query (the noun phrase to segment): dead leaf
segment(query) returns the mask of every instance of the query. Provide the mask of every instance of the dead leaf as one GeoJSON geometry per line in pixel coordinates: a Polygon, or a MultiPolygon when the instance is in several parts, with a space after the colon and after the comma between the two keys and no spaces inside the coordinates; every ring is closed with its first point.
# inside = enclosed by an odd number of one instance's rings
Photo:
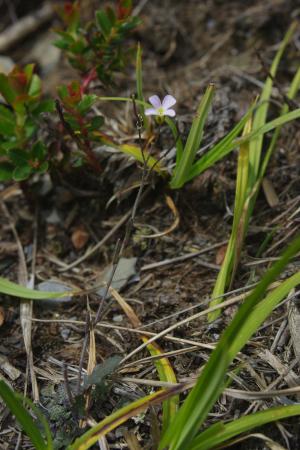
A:
{"type": "Polygon", "coordinates": [[[227,245],[223,245],[225,246],[220,247],[217,252],[216,254],[215,263],[218,265],[222,265],[223,262],[226,254],[227,249],[227,245]]]}
{"type": "MultiPolygon", "coordinates": [[[[137,258],[133,257],[134,258],[125,258],[121,257],[116,268],[113,279],[110,286],[119,291],[127,285],[129,280],[137,274],[136,269],[137,258]]],[[[110,279],[113,268],[111,263],[103,272],[97,280],[97,286],[103,282],[103,286],[96,291],[99,296],[103,296],[106,290],[106,283],[108,283],[110,279]]]]}
{"type": "Polygon", "coordinates": [[[2,326],[5,320],[5,314],[4,309],[1,305],[0,308],[0,326],[2,326]]]}
{"type": "Polygon", "coordinates": [[[279,201],[279,199],[275,191],[273,184],[268,178],[264,178],[262,184],[263,190],[267,201],[270,207],[273,208],[278,205],[279,201]]]}
{"type": "Polygon", "coordinates": [[[74,230],[72,234],[71,239],[73,245],[76,250],[81,250],[87,243],[89,239],[89,234],[83,226],[81,226],[74,230]]]}

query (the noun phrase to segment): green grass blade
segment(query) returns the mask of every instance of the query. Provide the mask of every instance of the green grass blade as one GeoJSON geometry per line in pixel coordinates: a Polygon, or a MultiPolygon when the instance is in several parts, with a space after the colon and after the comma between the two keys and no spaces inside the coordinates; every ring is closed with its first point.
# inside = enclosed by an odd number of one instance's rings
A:
{"type": "MultiPolygon", "coordinates": [[[[265,156],[263,162],[261,166],[259,177],[262,179],[266,171],[267,166],[276,145],[278,138],[280,134],[281,128],[279,125],[275,130],[273,134],[272,139],[265,156]]],[[[296,73],[293,79],[287,95],[288,99],[294,99],[300,87],[300,67],[296,73]]],[[[281,110],[281,115],[287,114],[289,107],[286,103],[281,110]]]]}
{"type": "Polygon", "coordinates": [[[128,155],[133,157],[136,160],[142,163],[144,162],[144,158],[147,162],[148,169],[152,169],[159,173],[160,175],[164,176],[165,173],[162,167],[158,161],[158,160],[151,156],[150,155],[148,151],[144,150],[144,157],[140,148],[140,147],[130,144],[107,144],[119,150],[128,155]]]}
{"type": "Polygon", "coordinates": [[[300,415],[300,405],[293,405],[276,407],[247,416],[242,417],[226,424],[220,423],[211,426],[197,437],[194,440],[191,444],[190,450],[209,450],[214,448],[218,445],[220,445],[237,436],[254,428],[260,427],[268,423],[295,416],[300,415]]]}
{"type": "Polygon", "coordinates": [[[130,418],[136,416],[149,408],[149,406],[161,403],[172,396],[176,395],[184,389],[179,385],[173,388],[162,390],[139,399],[119,409],[104,419],[82,435],[76,439],[74,443],[68,446],[67,450],[87,450],[98,441],[98,439],[105,435],[119,426],[130,418]]]}
{"type": "Polygon", "coordinates": [[[297,109],[282,115],[278,117],[267,123],[263,126],[257,130],[254,130],[250,133],[244,137],[240,138],[235,141],[235,145],[238,144],[251,140],[257,137],[275,129],[280,126],[297,119],[300,118],[300,108],[297,108],[297,109]]]}
{"type": "Polygon", "coordinates": [[[245,136],[240,138],[234,139],[225,146],[219,147],[219,144],[216,145],[193,166],[186,181],[187,181],[202,173],[205,170],[210,167],[225,156],[235,149],[240,145],[257,137],[275,129],[280,126],[297,119],[300,118],[300,107],[275,119],[269,122],[260,128],[252,131],[252,132],[245,136]]]}
{"type": "Polygon", "coordinates": [[[32,418],[28,412],[24,407],[21,401],[15,393],[8,387],[4,381],[0,380],[0,395],[11,412],[14,415],[24,431],[31,441],[34,446],[37,450],[49,450],[49,446],[45,442],[40,431],[36,425],[32,418]]]}
{"type": "Polygon", "coordinates": [[[34,290],[20,285],[10,281],[4,278],[0,277],[0,293],[16,297],[33,300],[39,300],[55,298],[64,298],[62,297],[77,295],[80,291],[53,292],[34,290]]]}
{"type": "Polygon", "coordinates": [[[177,165],[170,183],[171,188],[177,189],[183,186],[193,164],[197,152],[200,146],[203,134],[203,130],[207,117],[212,101],[215,87],[211,84],[207,88],[205,93],[201,100],[195,117],[192,124],[183,153],[178,166],[177,165]]]}
{"type": "Polygon", "coordinates": [[[264,320],[269,316],[277,304],[279,304],[288,294],[292,289],[300,283],[300,272],[298,272],[280,284],[277,288],[272,291],[251,310],[248,314],[247,320],[243,326],[239,328],[239,333],[230,345],[229,350],[231,357],[234,357],[241,349],[252,335],[259,327],[264,320]]]}
{"type": "MultiPolygon", "coordinates": [[[[122,97],[104,96],[97,96],[97,100],[101,101],[120,102],[133,102],[132,98],[128,97],[122,97]]],[[[152,105],[144,101],[137,99],[135,100],[139,105],[144,106],[151,107],[152,105]]]]}
{"type": "Polygon", "coordinates": [[[37,418],[41,424],[44,428],[44,433],[46,440],[47,444],[46,445],[47,450],[53,450],[53,443],[52,436],[49,424],[46,418],[37,406],[27,397],[23,397],[19,394],[15,393],[19,400],[28,405],[34,413],[37,418]]]}
{"type": "MultiPolygon", "coordinates": [[[[167,447],[171,450],[184,450],[188,448],[196,434],[198,429],[203,423],[207,414],[223,390],[224,382],[228,367],[238,351],[246,344],[250,336],[257,330],[247,325],[250,314],[255,311],[256,320],[255,327],[264,321],[266,317],[262,315],[260,317],[254,309],[261,301],[268,287],[278,276],[291,259],[300,251],[300,235],[288,248],[277,262],[273,265],[250,295],[246,298],[230,324],[226,329],[199,378],[195,386],[188,396],[183,405],[180,409],[171,425],[163,437],[160,448],[162,449],[167,447]],[[220,381],[218,385],[214,389],[210,389],[210,384],[214,382],[214,373],[218,374],[220,381]],[[209,391],[209,398],[205,393],[209,391]]],[[[267,307],[265,313],[268,313],[267,307]]]]}
{"type": "MultiPolygon", "coordinates": [[[[163,402],[162,433],[167,429],[171,422],[173,420],[178,409],[179,401],[179,396],[175,395],[168,399],[163,402]]],[[[161,358],[154,362],[159,375],[159,379],[164,382],[167,382],[176,384],[177,382],[176,376],[172,366],[168,358],[161,358]]],[[[151,343],[146,347],[152,356],[160,356],[163,352],[158,345],[154,342],[155,343],[151,343]]],[[[143,342],[147,342],[148,338],[143,338],[143,342]]]]}
{"type": "MultiPolygon", "coordinates": [[[[235,199],[233,224],[230,238],[227,247],[225,256],[215,284],[212,295],[212,301],[210,302],[210,306],[214,306],[221,302],[221,297],[225,291],[236,270],[245,233],[245,221],[241,221],[246,201],[248,186],[249,158],[249,141],[241,145],[238,156],[238,162],[235,199]]],[[[220,314],[221,310],[215,310],[208,315],[208,321],[211,322],[215,320],[220,314]]],[[[252,124],[252,120],[250,116],[244,127],[244,135],[248,134],[251,130],[252,124]]]]}
{"type": "MultiPolygon", "coordinates": [[[[262,102],[262,105],[255,114],[253,124],[253,130],[261,129],[261,127],[265,124],[269,106],[269,101],[272,93],[273,81],[273,77],[275,77],[279,64],[285,49],[289,42],[296,28],[296,23],[293,23],[287,32],[274,58],[270,71],[270,75],[265,82],[264,87],[259,100],[262,102]]],[[[250,164],[251,168],[250,175],[250,183],[252,188],[256,182],[259,172],[260,162],[263,143],[263,135],[261,134],[251,141],[250,148],[250,164]]]]}
{"type": "Polygon", "coordinates": [[[220,160],[238,146],[235,143],[232,147],[232,144],[243,129],[246,123],[254,109],[255,105],[253,105],[242,118],[229,133],[210,150],[195,163],[192,167],[187,177],[186,181],[189,181],[200,174],[220,160]]]}

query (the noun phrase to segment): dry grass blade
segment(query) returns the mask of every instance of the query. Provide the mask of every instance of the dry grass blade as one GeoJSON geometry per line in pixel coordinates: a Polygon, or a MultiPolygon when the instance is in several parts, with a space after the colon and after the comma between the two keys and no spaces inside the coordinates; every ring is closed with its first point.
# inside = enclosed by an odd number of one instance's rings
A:
{"type": "Polygon", "coordinates": [[[300,312],[298,306],[295,301],[290,301],[288,305],[288,321],[294,352],[299,361],[300,361],[300,312]]]}
{"type": "MultiPolygon", "coordinates": [[[[30,374],[31,380],[33,398],[35,402],[39,402],[39,394],[37,382],[34,370],[32,347],[32,320],[33,302],[31,301],[21,300],[20,307],[20,319],[27,358],[27,366],[30,374]]],[[[19,237],[11,216],[6,206],[2,200],[1,204],[3,211],[9,222],[12,232],[17,244],[19,261],[18,274],[18,282],[20,285],[32,288],[33,280],[29,284],[27,267],[23,248],[19,237]]],[[[26,392],[26,386],[25,388],[25,394],[26,392]]]]}
{"type": "Polygon", "coordinates": [[[139,443],[135,435],[132,431],[126,430],[123,433],[125,440],[129,449],[130,450],[142,450],[142,448],[139,443]]]}
{"type": "MultiPolygon", "coordinates": [[[[173,369],[169,359],[164,356],[162,350],[157,343],[148,343],[149,339],[146,335],[141,334],[141,338],[151,355],[151,356],[160,358],[155,360],[155,364],[161,381],[171,383],[173,384],[177,382],[176,376],[173,369]]],[[[121,307],[132,324],[136,328],[142,325],[138,317],[130,306],[114,288],[110,288],[110,292],[115,299],[121,307]]],[[[163,430],[169,425],[177,410],[178,406],[179,399],[176,395],[166,401],[163,405],[163,430]]]]}
{"type": "Polygon", "coordinates": [[[142,412],[143,412],[153,405],[159,404],[189,388],[189,385],[184,383],[173,387],[173,388],[161,390],[155,393],[142,398],[118,410],[114,413],[107,417],[93,428],[80,437],[72,444],[66,450],[86,450],[92,446],[100,438],[119,426],[130,418],[136,416],[142,412]]]}
{"type": "Polygon", "coordinates": [[[180,218],[179,213],[171,197],[167,195],[166,198],[166,203],[172,212],[174,217],[174,221],[173,224],[164,231],[157,233],[149,235],[140,235],[141,238],[145,238],[150,239],[155,238],[162,237],[169,234],[177,228],[180,222],[180,218]]]}

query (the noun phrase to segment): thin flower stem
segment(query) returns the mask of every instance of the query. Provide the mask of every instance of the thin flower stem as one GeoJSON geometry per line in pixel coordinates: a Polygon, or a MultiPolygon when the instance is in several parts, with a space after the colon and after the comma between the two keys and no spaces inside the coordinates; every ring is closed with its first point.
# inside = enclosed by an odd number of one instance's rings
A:
{"type": "Polygon", "coordinates": [[[77,390],[77,395],[81,394],[80,393],[81,380],[82,376],[82,372],[84,360],[85,355],[88,343],[89,337],[90,319],[90,315],[88,311],[86,314],[85,326],[84,335],[84,339],[81,352],[79,366],[78,371],[77,390]]]}

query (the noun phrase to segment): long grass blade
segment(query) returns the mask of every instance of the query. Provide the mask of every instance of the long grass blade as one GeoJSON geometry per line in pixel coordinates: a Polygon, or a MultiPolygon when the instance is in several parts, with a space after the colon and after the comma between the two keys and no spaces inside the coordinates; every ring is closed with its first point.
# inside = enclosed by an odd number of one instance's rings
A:
{"type": "MultiPolygon", "coordinates": [[[[255,114],[253,125],[253,130],[255,131],[262,128],[266,122],[269,105],[269,101],[272,93],[273,79],[275,76],[281,59],[285,49],[289,42],[296,28],[296,23],[293,23],[287,32],[276,54],[271,66],[270,73],[264,85],[260,98],[262,105],[255,114]]],[[[256,138],[251,140],[250,147],[250,162],[251,170],[249,175],[250,177],[250,183],[252,187],[256,183],[259,171],[263,141],[263,135],[259,134],[256,138]]]]}
{"type": "MultiPolygon", "coordinates": [[[[261,301],[268,287],[278,276],[291,259],[300,251],[300,237],[297,237],[280,258],[265,275],[257,286],[253,291],[245,300],[243,304],[239,309],[231,323],[224,332],[216,348],[212,353],[210,358],[191,393],[188,396],[171,425],[163,437],[161,444],[160,449],[167,447],[171,450],[183,450],[188,448],[197,431],[204,421],[208,413],[223,390],[226,373],[228,367],[238,351],[246,344],[250,336],[254,333],[256,329],[247,325],[251,313],[255,312],[256,318],[260,325],[265,319],[263,315],[259,316],[255,310],[261,301]],[[210,388],[211,379],[217,371],[220,382],[213,391],[210,388]],[[205,394],[208,389],[210,393],[209,397],[205,394]]],[[[255,327],[259,326],[257,321],[255,327]]]]}
{"type": "Polygon", "coordinates": [[[300,108],[295,109],[295,110],[285,114],[267,123],[259,129],[253,131],[247,135],[243,137],[235,139],[229,142],[225,146],[217,144],[195,164],[189,174],[188,179],[191,179],[200,174],[207,169],[223,158],[231,152],[242,144],[268,132],[276,128],[294,120],[300,118],[300,108]]]}
{"type": "Polygon", "coordinates": [[[55,298],[62,298],[68,296],[74,296],[79,294],[79,291],[52,292],[42,291],[31,289],[10,281],[4,278],[0,277],[0,293],[16,297],[32,300],[39,300],[55,298]]]}
{"type": "Polygon", "coordinates": [[[4,381],[0,380],[0,395],[9,409],[16,418],[20,425],[31,441],[34,446],[37,450],[50,450],[50,447],[46,443],[39,429],[36,425],[31,416],[22,404],[21,400],[18,397],[6,384],[4,381]]]}
{"type": "Polygon", "coordinates": [[[125,422],[130,418],[136,416],[149,408],[149,406],[162,403],[167,399],[182,392],[187,387],[184,385],[178,385],[173,388],[161,390],[157,392],[144,397],[121,408],[109,416],[93,427],[77,439],[76,439],[74,443],[68,446],[67,450],[86,450],[98,441],[98,439],[105,435],[125,422]]]}
{"type": "Polygon", "coordinates": [[[226,443],[231,439],[254,428],[260,427],[268,423],[295,416],[300,415],[300,405],[290,405],[288,406],[284,406],[276,407],[247,416],[242,417],[226,424],[222,423],[218,423],[210,427],[193,440],[189,449],[192,450],[209,450],[214,448],[219,445],[226,443]]]}
{"type": "MultiPolygon", "coordinates": [[[[241,222],[241,220],[246,200],[248,185],[249,159],[249,142],[246,142],[241,145],[238,156],[238,161],[234,215],[231,234],[223,262],[214,287],[212,295],[213,300],[210,302],[210,306],[214,306],[220,302],[223,294],[233,276],[237,266],[245,233],[245,226],[241,226],[241,224],[245,225],[245,221],[241,222]]],[[[244,127],[244,136],[251,132],[252,124],[252,118],[250,116],[244,127]]],[[[220,315],[220,310],[216,310],[207,316],[210,323],[220,315]]]]}
{"type": "MultiPolygon", "coordinates": [[[[268,164],[277,142],[278,138],[280,134],[281,128],[279,125],[275,130],[273,134],[271,142],[267,150],[264,158],[260,170],[259,178],[262,179],[265,173],[268,164]]],[[[300,87],[300,66],[293,79],[288,92],[287,96],[290,100],[294,99],[300,87]]],[[[286,104],[282,107],[281,114],[282,115],[286,114],[289,110],[288,104],[286,104]]]]}
{"type": "Polygon", "coordinates": [[[200,103],[195,117],[192,124],[182,156],[180,159],[179,164],[176,168],[173,176],[170,183],[171,188],[176,189],[180,188],[184,184],[187,177],[194,162],[195,157],[198,150],[199,149],[203,134],[203,130],[212,101],[215,88],[211,83],[208,87],[200,103]]]}

